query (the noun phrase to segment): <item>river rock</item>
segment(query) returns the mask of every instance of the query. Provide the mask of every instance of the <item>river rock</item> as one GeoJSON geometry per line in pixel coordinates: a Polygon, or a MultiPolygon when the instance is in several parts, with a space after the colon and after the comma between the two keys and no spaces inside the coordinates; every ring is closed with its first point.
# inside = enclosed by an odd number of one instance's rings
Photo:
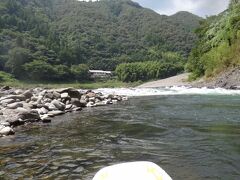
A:
{"type": "Polygon", "coordinates": [[[21,119],[8,119],[7,121],[10,125],[12,127],[20,126],[24,124],[26,122],[21,119]]]}
{"type": "Polygon", "coordinates": [[[72,98],[71,100],[71,104],[72,104],[78,107],[86,107],[86,104],[88,104],[84,101],[82,101],[76,98],[72,98]]]}
{"type": "Polygon", "coordinates": [[[67,104],[65,110],[70,110],[71,109],[73,105],[71,104],[67,104]]]}
{"type": "Polygon", "coordinates": [[[112,104],[112,101],[110,99],[106,99],[98,103],[101,103],[105,105],[110,104],[112,104]]]}
{"type": "Polygon", "coordinates": [[[46,105],[48,110],[53,111],[54,110],[58,110],[54,104],[50,103],[46,103],[45,105],[46,105]]]}
{"type": "Polygon", "coordinates": [[[23,107],[23,103],[17,102],[16,103],[8,104],[7,107],[9,109],[17,109],[19,107],[23,107]]]}
{"type": "Polygon", "coordinates": [[[43,115],[48,113],[49,111],[44,107],[40,107],[42,108],[38,109],[38,114],[43,115]]]}
{"type": "Polygon", "coordinates": [[[45,123],[50,123],[51,121],[51,117],[48,116],[50,115],[45,114],[40,116],[42,122],[45,123]]]}
{"type": "Polygon", "coordinates": [[[48,103],[44,104],[37,104],[36,108],[40,108],[38,109],[43,108],[48,109],[48,106],[46,104],[48,103]]]}
{"type": "Polygon", "coordinates": [[[70,98],[70,97],[68,93],[62,93],[61,95],[61,99],[65,99],[70,98]]]}
{"type": "Polygon", "coordinates": [[[10,126],[10,123],[8,122],[1,122],[0,125],[1,127],[1,125],[7,127],[5,126],[10,126]]]}
{"type": "Polygon", "coordinates": [[[54,111],[49,111],[48,114],[51,118],[52,117],[64,114],[66,113],[64,111],[56,110],[54,111]]]}
{"type": "Polygon", "coordinates": [[[68,93],[71,98],[76,98],[80,99],[82,94],[77,90],[75,89],[71,89],[68,93]]]}
{"type": "Polygon", "coordinates": [[[43,101],[45,102],[43,103],[49,103],[53,100],[49,98],[45,98],[43,101]]]}
{"type": "Polygon", "coordinates": [[[40,117],[37,111],[31,110],[32,111],[23,112],[18,114],[18,119],[20,119],[26,121],[33,121],[31,120],[36,121],[40,120],[40,117]]]}
{"type": "Polygon", "coordinates": [[[91,101],[87,103],[86,107],[94,107],[97,106],[93,103],[95,102],[91,102],[91,101]]]}
{"type": "Polygon", "coordinates": [[[53,98],[56,99],[61,98],[61,94],[55,91],[53,93],[53,98]]]}
{"type": "Polygon", "coordinates": [[[44,97],[44,99],[54,99],[54,96],[52,92],[47,92],[44,97]]]}
{"type": "Polygon", "coordinates": [[[75,111],[81,111],[83,109],[80,107],[76,107],[71,110],[75,111]]]}
{"type": "Polygon", "coordinates": [[[0,101],[7,99],[11,99],[25,101],[26,99],[27,98],[23,95],[7,95],[9,96],[5,96],[1,98],[0,97],[0,101]]]}
{"type": "Polygon", "coordinates": [[[6,100],[2,100],[1,103],[3,105],[5,105],[10,104],[15,102],[15,100],[13,99],[4,99],[6,100]]]}
{"type": "Polygon", "coordinates": [[[50,103],[52,104],[59,110],[63,111],[65,108],[65,104],[57,100],[54,100],[50,103]]]}
{"type": "Polygon", "coordinates": [[[5,90],[9,90],[12,89],[8,86],[3,86],[1,89],[5,91],[5,90]]]}
{"type": "Polygon", "coordinates": [[[43,95],[39,95],[37,101],[36,102],[37,104],[41,104],[44,97],[43,95]]]}
{"type": "Polygon", "coordinates": [[[96,94],[94,92],[90,92],[85,95],[89,98],[97,97],[96,96],[96,94]]]}
{"type": "Polygon", "coordinates": [[[14,130],[12,128],[3,126],[0,126],[0,135],[5,135],[3,136],[12,135],[14,134],[14,130]]]}
{"type": "Polygon", "coordinates": [[[23,90],[19,89],[18,89],[13,92],[17,95],[23,94],[23,90]]]}
{"type": "Polygon", "coordinates": [[[31,90],[28,90],[23,93],[23,95],[27,98],[25,99],[30,99],[33,95],[33,94],[31,90]]]}
{"type": "Polygon", "coordinates": [[[22,113],[26,113],[30,111],[22,107],[19,107],[15,110],[17,110],[17,112],[21,114],[22,113]]]}
{"type": "Polygon", "coordinates": [[[96,97],[95,99],[95,97],[91,97],[90,96],[89,101],[94,102],[95,102],[96,97]]]}
{"type": "Polygon", "coordinates": [[[31,101],[35,102],[39,99],[38,98],[37,96],[33,96],[32,98],[31,96],[31,101]]]}

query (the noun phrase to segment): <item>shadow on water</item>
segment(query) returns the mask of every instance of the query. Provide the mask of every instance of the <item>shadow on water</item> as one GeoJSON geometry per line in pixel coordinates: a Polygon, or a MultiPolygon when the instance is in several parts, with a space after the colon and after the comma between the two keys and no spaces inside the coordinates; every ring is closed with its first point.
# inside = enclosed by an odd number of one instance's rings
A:
{"type": "Polygon", "coordinates": [[[240,179],[240,175],[239,171],[240,167],[240,119],[239,115],[240,101],[240,96],[168,96],[132,98],[128,103],[91,109],[84,109],[81,113],[69,114],[54,119],[53,123],[45,126],[35,125],[35,128],[29,127],[21,127],[15,137],[0,138],[0,179],[22,179],[26,178],[35,179],[75,179],[90,180],[98,169],[108,165],[121,162],[145,160],[155,162],[166,170],[173,178],[179,180],[224,179],[240,179]]]}

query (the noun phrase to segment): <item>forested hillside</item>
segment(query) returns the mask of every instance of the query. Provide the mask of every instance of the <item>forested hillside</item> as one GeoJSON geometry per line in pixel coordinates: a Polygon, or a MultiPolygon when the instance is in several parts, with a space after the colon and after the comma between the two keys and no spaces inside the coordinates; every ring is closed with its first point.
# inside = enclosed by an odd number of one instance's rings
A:
{"type": "Polygon", "coordinates": [[[115,70],[117,65],[123,63],[149,61],[166,61],[166,57],[172,61],[178,61],[180,56],[180,60],[183,64],[197,38],[192,31],[198,26],[200,18],[187,12],[182,12],[172,16],[162,16],[148,9],[142,8],[140,5],[129,0],[102,0],[98,2],[81,2],[73,0],[2,0],[0,2],[0,70],[8,72],[12,74],[19,79],[29,78],[35,80],[85,80],[87,76],[79,76],[79,74],[83,74],[88,72],[88,68],[108,70],[115,70]]]}
{"type": "Polygon", "coordinates": [[[192,51],[188,62],[187,69],[193,72],[192,79],[205,75],[207,77],[213,77],[226,70],[230,68],[235,68],[240,66],[240,0],[231,0],[228,10],[224,12],[217,16],[213,16],[208,18],[201,23],[201,27],[197,30],[197,34],[199,38],[196,47],[192,51]]]}

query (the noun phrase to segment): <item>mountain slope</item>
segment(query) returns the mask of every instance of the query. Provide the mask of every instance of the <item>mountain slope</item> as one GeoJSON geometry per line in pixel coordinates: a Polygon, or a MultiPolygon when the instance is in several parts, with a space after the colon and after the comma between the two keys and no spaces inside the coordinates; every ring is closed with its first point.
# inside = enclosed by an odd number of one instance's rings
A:
{"type": "Polygon", "coordinates": [[[170,17],[160,15],[150,10],[143,8],[137,4],[130,1],[105,1],[107,0],[92,3],[76,2],[68,3],[68,7],[63,2],[55,6],[57,20],[54,22],[56,29],[61,35],[60,39],[62,39],[71,46],[72,43],[78,43],[79,39],[83,42],[82,46],[87,47],[89,53],[85,52],[88,59],[92,59],[92,61],[96,61],[99,56],[105,59],[112,59],[112,57],[121,57],[121,55],[127,55],[134,61],[144,60],[146,56],[142,56],[142,54],[146,55],[149,47],[156,46],[165,50],[178,52],[186,56],[190,51],[192,46],[197,37],[193,34],[192,30],[197,27],[197,23],[200,17],[196,17],[195,23],[182,23],[170,17]],[[139,59],[133,59],[139,54],[139,50],[143,51],[139,59]],[[89,41],[94,43],[90,45],[89,41]],[[71,8],[71,12],[67,10],[71,8]],[[75,42],[71,41],[75,38],[75,42]]]}
{"type": "Polygon", "coordinates": [[[240,4],[240,0],[231,0],[228,10],[224,12],[217,16],[210,17],[206,20],[201,23],[201,27],[197,31],[199,39],[196,47],[192,51],[187,66],[188,70],[193,72],[192,79],[205,75],[207,77],[214,77],[224,72],[228,69],[239,69],[240,63],[240,4]]]}
{"type": "Polygon", "coordinates": [[[50,80],[65,80],[71,78],[71,66],[81,64],[86,64],[91,68],[109,70],[114,70],[117,64],[125,62],[150,61],[148,60],[162,61],[164,57],[163,53],[168,52],[172,52],[180,54],[185,57],[188,55],[196,39],[193,30],[198,26],[198,22],[200,18],[189,13],[182,13],[171,16],[162,16],[129,0],[102,0],[98,2],[81,2],[74,0],[1,0],[0,5],[0,69],[12,73],[18,78],[50,79],[43,74],[51,73],[50,80]]]}

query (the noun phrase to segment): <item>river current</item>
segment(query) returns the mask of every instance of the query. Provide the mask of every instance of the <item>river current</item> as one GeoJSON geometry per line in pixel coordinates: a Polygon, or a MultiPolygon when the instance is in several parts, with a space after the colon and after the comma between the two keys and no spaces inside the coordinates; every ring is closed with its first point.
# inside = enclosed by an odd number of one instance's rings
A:
{"type": "Polygon", "coordinates": [[[163,89],[99,89],[104,93],[118,93],[132,96],[128,101],[104,107],[86,108],[83,111],[54,118],[52,123],[47,125],[34,124],[19,128],[15,136],[11,136],[0,139],[0,179],[70,179],[91,180],[94,175],[100,168],[121,162],[138,161],[152,161],[160,166],[175,180],[236,180],[240,179],[240,92],[218,89],[214,90],[179,88],[163,89]]]}

